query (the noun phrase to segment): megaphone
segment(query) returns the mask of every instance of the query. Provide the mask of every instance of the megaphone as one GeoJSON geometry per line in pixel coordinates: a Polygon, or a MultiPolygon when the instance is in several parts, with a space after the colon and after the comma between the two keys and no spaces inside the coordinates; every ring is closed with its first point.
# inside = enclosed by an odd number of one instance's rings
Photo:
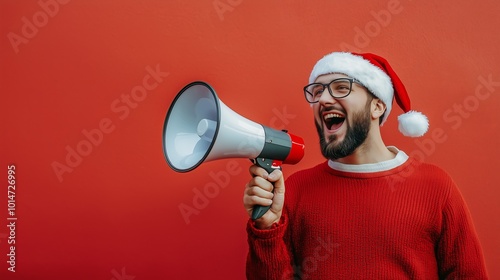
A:
{"type": "MultiPolygon", "coordinates": [[[[204,162],[227,158],[249,158],[270,173],[275,169],[281,168],[281,164],[296,164],[303,158],[305,145],[303,139],[285,131],[276,130],[252,121],[241,116],[229,108],[220,100],[212,87],[207,83],[200,81],[195,81],[185,86],[176,96],[169,109],[163,126],[163,149],[165,158],[169,166],[177,172],[185,172],[192,171],[204,162]]],[[[269,210],[270,206],[255,206],[252,215],[252,219],[258,219],[269,210]]]]}

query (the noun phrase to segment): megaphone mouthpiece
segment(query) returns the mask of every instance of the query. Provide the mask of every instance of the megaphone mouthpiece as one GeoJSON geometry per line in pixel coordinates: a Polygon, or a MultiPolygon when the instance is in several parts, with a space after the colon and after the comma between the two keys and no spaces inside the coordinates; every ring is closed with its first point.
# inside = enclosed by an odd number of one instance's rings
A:
{"type": "Polygon", "coordinates": [[[283,162],[283,163],[288,164],[295,164],[301,161],[304,156],[304,152],[305,148],[304,141],[301,137],[288,133],[290,137],[291,144],[291,148],[289,153],[283,162]]]}
{"type": "Polygon", "coordinates": [[[266,158],[270,159],[279,160],[286,164],[296,164],[303,158],[304,154],[304,143],[301,137],[290,134],[285,131],[281,131],[270,128],[266,126],[263,126],[265,134],[265,143],[261,153],[258,156],[258,158],[266,158]]]}

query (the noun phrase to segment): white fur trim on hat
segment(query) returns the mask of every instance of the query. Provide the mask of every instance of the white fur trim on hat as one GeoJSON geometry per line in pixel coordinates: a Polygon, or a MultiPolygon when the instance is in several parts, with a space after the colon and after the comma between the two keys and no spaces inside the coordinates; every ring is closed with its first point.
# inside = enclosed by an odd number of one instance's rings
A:
{"type": "Polygon", "coordinates": [[[386,111],[382,120],[382,124],[384,123],[391,111],[394,92],[393,86],[390,77],[381,69],[362,57],[351,53],[343,52],[335,52],[325,56],[317,62],[312,71],[309,79],[309,83],[314,83],[319,76],[334,73],[341,73],[349,76],[357,80],[386,105],[386,111]]]}

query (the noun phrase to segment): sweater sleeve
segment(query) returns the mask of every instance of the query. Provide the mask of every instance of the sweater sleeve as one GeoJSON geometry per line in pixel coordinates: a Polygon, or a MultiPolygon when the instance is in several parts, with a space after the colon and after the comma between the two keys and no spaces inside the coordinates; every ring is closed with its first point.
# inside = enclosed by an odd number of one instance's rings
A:
{"type": "Polygon", "coordinates": [[[269,280],[278,280],[293,279],[293,269],[292,262],[293,258],[291,252],[288,240],[288,221],[286,215],[283,213],[281,220],[270,229],[266,230],[261,230],[256,228],[251,218],[247,225],[249,252],[247,258],[246,273],[247,279],[252,280],[262,279],[269,280]]]}
{"type": "Polygon", "coordinates": [[[444,206],[442,214],[442,222],[441,235],[438,242],[436,252],[437,256],[440,279],[488,279],[483,255],[479,240],[474,227],[471,216],[466,204],[457,187],[453,184],[450,195],[444,206]]]}

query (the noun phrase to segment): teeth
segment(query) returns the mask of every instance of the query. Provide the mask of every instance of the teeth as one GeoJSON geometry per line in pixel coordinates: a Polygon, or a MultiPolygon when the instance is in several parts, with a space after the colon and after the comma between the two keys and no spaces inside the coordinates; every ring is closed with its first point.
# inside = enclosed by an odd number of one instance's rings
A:
{"type": "Polygon", "coordinates": [[[325,120],[333,118],[343,118],[343,116],[339,114],[335,113],[328,113],[330,114],[326,114],[324,117],[325,120]]]}

